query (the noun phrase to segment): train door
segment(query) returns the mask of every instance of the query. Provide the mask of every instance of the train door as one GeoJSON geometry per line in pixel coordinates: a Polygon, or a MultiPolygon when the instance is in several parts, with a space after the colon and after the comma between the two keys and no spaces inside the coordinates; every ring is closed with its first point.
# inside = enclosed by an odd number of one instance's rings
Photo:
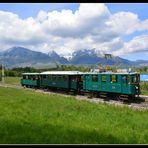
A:
{"type": "Polygon", "coordinates": [[[85,75],[84,76],[84,85],[83,85],[86,90],[90,90],[91,89],[90,85],[91,87],[91,78],[89,74],[85,75]]]}
{"type": "Polygon", "coordinates": [[[116,74],[111,74],[110,77],[110,86],[109,91],[115,93],[120,93],[121,91],[121,79],[120,75],[116,74]]]}
{"type": "Polygon", "coordinates": [[[84,76],[82,75],[78,75],[77,78],[78,78],[77,81],[77,87],[79,90],[83,89],[83,84],[84,76]]]}
{"type": "Polygon", "coordinates": [[[108,91],[108,84],[107,86],[108,80],[107,82],[108,78],[107,80],[108,76],[106,74],[104,75],[105,74],[101,75],[101,91],[108,91]]]}
{"type": "Polygon", "coordinates": [[[100,86],[99,81],[98,74],[93,74],[92,77],[91,89],[95,91],[99,91],[100,90],[100,86]]]}
{"type": "Polygon", "coordinates": [[[129,86],[130,80],[130,76],[128,75],[121,75],[121,81],[122,89],[122,93],[127,94],[131,93],[130,92],[130,84],[129,86]]]}
{"type": "Polygon", "coordinates": [[[70,89],[77,89],[77,75],[70,75],[70,80],[69,78],[70,85],[70,89]]]}
{"type": "Polygon", "coordinates": [[[131,79],[132,89],[132,94],[139,95],[140,93],[140,75],[138,74],[134,75],[133,74],[131,78],[133,79],[131,79]]]}

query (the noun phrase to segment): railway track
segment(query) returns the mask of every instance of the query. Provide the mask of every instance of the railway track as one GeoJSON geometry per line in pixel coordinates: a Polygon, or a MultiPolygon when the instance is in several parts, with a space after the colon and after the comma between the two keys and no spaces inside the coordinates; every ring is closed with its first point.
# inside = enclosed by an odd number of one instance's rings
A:
{"type": "MultiPolygon", "coordinates": [[[[127,106],[127,107],[139,110],[148,110],[148,96],[140,95],[139,98],[135,99],[136,100],[120,101],[116,100],[112,98],[113,99],[107,98],[102,98],[96,97],[90,98],[87,96],[81,95],[67,94],[66,92],[59,90],[55,92],[55,91],[50,90],[50,91],[48,90],[34,89],[35,92],[46,94],[58,94],[62,95],[66,97],[71,96],[76,96],[74,97],[78,100],[84,100],[97,103],[104,103],[111,104],[117,106],[127,106]]],[[[3,87],[9,87],[19,89],[25,89],[21,86],[9,84],[4,84],[0,83],[0,86],[3,87]]],[[[32,90],[31,88],[24,88],[29,90],[31,89],[32,90]]]]}

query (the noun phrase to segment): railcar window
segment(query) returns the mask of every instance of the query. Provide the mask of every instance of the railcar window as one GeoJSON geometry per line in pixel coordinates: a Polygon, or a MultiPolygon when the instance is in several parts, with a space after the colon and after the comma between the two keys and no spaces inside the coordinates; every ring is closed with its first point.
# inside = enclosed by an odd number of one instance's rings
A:
{"type": "Polygon", "coordinates": [[[35,80],[35,76],[32,76],[32,79],[35,80]]]}
{"type": "Polygon", "coordinates": [[[31,79],[31,77],[32,76],[28,75],[28,79],[31,79]]]}
{"type": "Polygon", "coordinates": [[[58,78],[58,80],[61,80],[59,81],[63,80],[63,76],[61,75],[59,75],[58,78]]]}
{"type": "Polygon", "coordinates": [[[110,81],[113,82],[117,82],[117,75],[111,75],[110,77],[110,81]]]}
{"type": "Polygon", "coordinates": [[[43,79],[46,79],[48,77],[45,75],[43,75],[43,79]]]}
{"type": "Polygon", "coordinates": [[[128,82],[130,82],[130,76],[128,76],[127,79],[128,82]]]}
{"type": "Polygon", "coordinates": [[[86,81],[89,81],[89,75],[86,75],[86,81]]]}
{"type": "Polygon", "coordinates": [[[41,76],[38,76],[39,81],[41,78],[41,76]]]}
{"type": "Polygon", "coordinates": [[[63,80],[66,80],[67,82],[68,76],[64,75],[63,78],[63,80]]]}
{"type": "Polygon", "coordinates": [[[77,77],[75,76],[71,76],[71,80],[75,82],[77,79],[77,77]]]}
{"type": "Polygon", "coordinates": [[[52,81],[53,79],[53,75],[50,75],[51,79],[52,81]]]}
{"type": "Polygon", "coordinates": [[[106,82],[106,75],[102,75],[102,82],[106,82]]]}
{"type": "Polygon", "coordinates": [[[127,83],[127,76],[123,75],[125,76],[122,76],[122,81],[123,83],[127,83]]]}
{"type": "Polygon", "coordinates": [[[56,77],[56,80],[60,80],[60,76],[58,74],[56,77]]]}
{"type": "Polygon", "coordinates": [[[59,77],[59,80],[63,80],[63,76],[61,74],[59,77]]]}
{"type": "Polygon", "coordinates": [[[52,79],[51,75],[48,75],[48,80],[51,80],[52,79]]]}
{"type": "Polygon", "coordinates": [[[140,82],[140,75],[137,75],[138,83],[140,82]]]}
{"type": "Polygon", "coordinates": [[[98,75],[92,75],[92,81],[94,82],[98,82],[98,75]]]}
{"type": "Polygon", "coordinates": [[[81,76],[80,77],[80,78],[81,83],[84,79],[83,75],[81,76]]]}
{"type": "Polygon", "coordinates": [[[52,75],[52,80],[56,80],[57,76],[56,75],[52,75]]]}
{"type": "Polygon", "coordinates": [[[33,80],[37,80],[38,78],[37,74],[36,76],[35,74],[33,77],[33,80]]]}

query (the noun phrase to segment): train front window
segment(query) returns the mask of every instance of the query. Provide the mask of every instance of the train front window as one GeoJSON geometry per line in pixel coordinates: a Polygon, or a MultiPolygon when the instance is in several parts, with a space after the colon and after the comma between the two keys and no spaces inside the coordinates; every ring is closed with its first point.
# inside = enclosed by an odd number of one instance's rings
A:
{"type": "Polygon", "coordinates": [[[132,76],[132,83],[134,83],[134,84],[139,82],[138,79],[139,81],[138,76],[134,75],[136,76],[132,76]]]}

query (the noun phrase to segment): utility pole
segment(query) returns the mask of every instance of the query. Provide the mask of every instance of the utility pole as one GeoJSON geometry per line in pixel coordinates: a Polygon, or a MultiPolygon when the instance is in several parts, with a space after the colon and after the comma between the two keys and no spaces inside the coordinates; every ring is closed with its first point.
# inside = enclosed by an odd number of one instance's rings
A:
{"type": "Polygon", "coordinates": [[[4,77],[5,77],[4,71],[4,67],[2,63],[2,83],[5,83],[4,77]]]}

